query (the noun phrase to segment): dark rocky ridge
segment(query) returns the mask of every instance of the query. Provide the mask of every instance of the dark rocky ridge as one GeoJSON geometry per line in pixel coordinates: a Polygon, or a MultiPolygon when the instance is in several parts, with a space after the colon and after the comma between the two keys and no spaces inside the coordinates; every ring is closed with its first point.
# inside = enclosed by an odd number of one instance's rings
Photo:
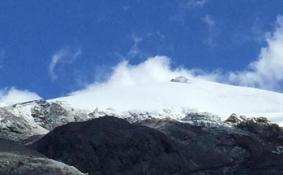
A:
{"type": "Polygon", "coordinates": [[[184,175],[188,174],[199,175],[231,175],[235,174],[246,175],[279,175],[283,173],[282,129],[275,124],[271,124],[263,118],[255,119],[240,119],[236,116],[231,116],[223,125],[214,125],[210,126],[204,125],[198,126],[188,123],[183,123],[169,119],[150,119],[136,122],[135,124],[131,124],[121,119],[113,117],[104,117],[84,122],[72,123],[56,128],[31,146],[48,157],[74,166],[83,172],[87,172],[91,175],[129,174],[166,175],[184,175]]]}
{"type": "Polygon", "coordinates": [[[71,123],[61,127],[58,127],[36,143],[32,145],[32,147],[49,157],[77,167],[83,172],[87,172],[91,175],[108,175],[113,174],[120,175],[145,174],[172,174],[180,172],[180,173],[185,174],[189,172],[185,167],[186,165],[190,165],[189,169],[193,169],[194,165],[190,162],[184,163],[187,160],[185,158],[174,145],[172,141],[159,131],[142,126],[138,126],[132,125],[125,121],[124,120],[112,117],[104,117],[85,122],[71,123]]]}

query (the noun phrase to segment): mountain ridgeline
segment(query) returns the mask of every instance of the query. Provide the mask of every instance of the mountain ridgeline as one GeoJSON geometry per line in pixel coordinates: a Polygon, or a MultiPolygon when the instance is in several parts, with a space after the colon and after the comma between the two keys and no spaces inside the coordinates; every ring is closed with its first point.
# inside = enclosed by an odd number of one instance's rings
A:
{"type": "Polygon", "coordinates": [[[5,145],[1,147],[0,161],[4,162],[8,160],[9,164],[2,164],[2,175],[27,174],[38,171],[58,175],[72,174],[107,175],[117,174],[130,175],[134,174],[141,175],[145,174],[152,175],[185,175],[189,174],[196,175],[228,175],[241,174],[250,175],[257,174],[261,175],[272,174],[276,175],[283,174],[283,130],[276,124],[270,123],[265,117],[249,118],[233,114],[223,122],[218,116],[207,113],[187,113],[181,120],[176,120],[173,114],[167,113],[166,117],[160,117],[160,113],[146,113],[139,112],[115,113],[111,110],[102,111],[97,109],[91,112],[82,110],[77,110],[58,103],[40,100],[1,108],[0,146],[5,145]],[[12,148],[8,145],[20,145],[12,148]],[[21,169],[16,168],[20,164],[21,169]]]}
{"type": "Polygon", "coordinates": [[[115,89],[104,89],[102,94],[88,91],[56,99],[31,101],[12,105],[0,107],[0,175],[84,175],[184,175],[283,175],[283,142],[282,117],[283,95],[279,93],[247,88],[178,77],[168,82],[148,85],[132,86],[115,89]]]}

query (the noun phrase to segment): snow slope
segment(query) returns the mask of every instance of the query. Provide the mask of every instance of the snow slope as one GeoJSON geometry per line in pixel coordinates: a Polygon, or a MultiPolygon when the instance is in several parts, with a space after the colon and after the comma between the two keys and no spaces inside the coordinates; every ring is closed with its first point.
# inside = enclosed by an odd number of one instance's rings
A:
{"type": "Polygon", "coordinates": [[[197,78],[191,78],[179,77],[165,81],[157,81],[149,83],[148,82],[114,86],[107,83],[93,86],[81,91],[76,92],[69,96],[54,99],[30,101],[0,108],[4,112],[0,116],[0,130],[9,131],[8,135],[10,139],[19,140],[24,140],[29,137],[35,135],[43,135],[56,127],[70,122],[83,121],[99,117],[108,115],[126,119],[131,122],[139,121],[149,118],[169,118],[176,119],[182,122],[186,122],[198,125],[216,126],[225,125],[221,120],[225,120],[233,113],[250,117],[266,117],[271,121],[283,126],[283,94],[259,89],[235,86],[213,82],[197,78]]]}
{"type": "Polygon", "coordinates": [[[233,113],[240,115],[245,115],[249,117],[257,117],[262,116],[266,117],[273,122],[283,125],[283,94],[275,92],[253,88],[243,87],[217,83],[197,78],[188,78],[180,77],[176,79],[151,83],[132,84],[120,86],[110,86],[107,84],[102,84],[91,87],[86,90],[75,93],[69,96],[50,100],[51,101],[60,101],[75,108],[93,110],[97,108],[101,110],[105,110],[109,108],[113,109],[118,112],[129,111],[137,111],[160,112],[165,110],[175,114],[181,114],[189,112],[206,112],[218,115],[224,120],[233,113]]]}

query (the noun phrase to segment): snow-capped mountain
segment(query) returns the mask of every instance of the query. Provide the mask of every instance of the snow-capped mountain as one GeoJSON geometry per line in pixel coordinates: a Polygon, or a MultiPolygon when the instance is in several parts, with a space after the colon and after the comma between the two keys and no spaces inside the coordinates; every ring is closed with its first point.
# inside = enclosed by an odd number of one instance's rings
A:
{"type": "Polygon", "coordinates": [[[0,124],[0,130],[4,131],[2,135],[8,132],[12,132],[13,140],[24,140],[34,135],[43,135],[58,126],[66,124],[70,122],[83,121],[104,116],[113,116],[126,119],[131,122],[136,122],[141,120],[155,118],[160,119],[169,118],[177,120],[181,122],[191,123],[197,125],[202,125],[204,124],[209,126],[226,125],[223,121],[227,119],[232,113],[249,117],[267,117],[267,119],[282,126],[283,122],[283,94],[254,88],[242,87],[223,84],[195,78],[177,77],[165,82],[159,82],[148,84],[138,84],[123,86],[107,86],[102,84],[80,92],[73,93],[72,95],[48,100],[38,100],[16,104],[9,106],[1,107],[0,124]]]}
{"type": "MultiPolygon", "coordinates": [[[[35,161],[39,161],[40,168],[45,166],[44,162],[49,161],[52,167],[63,167],[65,171],[69,171],[75,174],[81,174],[77,170],[66,165],[71,165],[91,175],[97,172],[111,172],[107,174],[114,174],[122,169],[117,167],[122,162],[128,162],[121,167],[132,174],[152,170],[171,174],[172,169],[181,170],[181,174],[190,174],[194,172],[206,174],[258,174],[264,170],[264,174],[271,172],[282,175],[283,149],[283,143],[282,139],[283,131],[278,125],[271,123],[259,114],[266,116],[270,120],[282,125],[281,121],[283,94],[258,89],[221,84],[195,78],[177,77],[165,82],[158,82],[151,84],[135,84],[124,86],[107,86],[102,84],[83,91],[74,93],[70,96],[47,100],[38,100],[15,104],[11,106],[0,107],[0,139],[12,140],[24,144],[50,158],[66,164],[62,164],[48,159],[27,159],[16,154],[8,158],[2,149],[4,156],[0,157],[0,162],[8,159],[13,163],[25,159],[24,164],[31,165],[35,161]],[[148,170],[138,167],[155,167],[148,170]],[[181,164],[174,164],[180,160],[181,164]],[[167,165],[172,165],[168,169],[167,165]],[[259,166],[254,168],[254,164],[259,166]],[[104,169],[98,167],[108,167],[104,169]]],[[[14,167],[19,164],[11,164],[10,167],[14,167]]]]}

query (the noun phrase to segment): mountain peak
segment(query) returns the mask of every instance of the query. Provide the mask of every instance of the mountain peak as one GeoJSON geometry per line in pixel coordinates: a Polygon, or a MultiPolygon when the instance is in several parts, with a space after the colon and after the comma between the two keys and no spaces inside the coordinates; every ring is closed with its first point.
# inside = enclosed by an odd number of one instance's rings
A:
{"type": "Polygon", "coordinates": [[[183,76],[179,76],[170,80],[172,81],[170,82],[174,82],[185,83],[190,83],[190,81],[192,81],[187,78],[183,76]]]}

